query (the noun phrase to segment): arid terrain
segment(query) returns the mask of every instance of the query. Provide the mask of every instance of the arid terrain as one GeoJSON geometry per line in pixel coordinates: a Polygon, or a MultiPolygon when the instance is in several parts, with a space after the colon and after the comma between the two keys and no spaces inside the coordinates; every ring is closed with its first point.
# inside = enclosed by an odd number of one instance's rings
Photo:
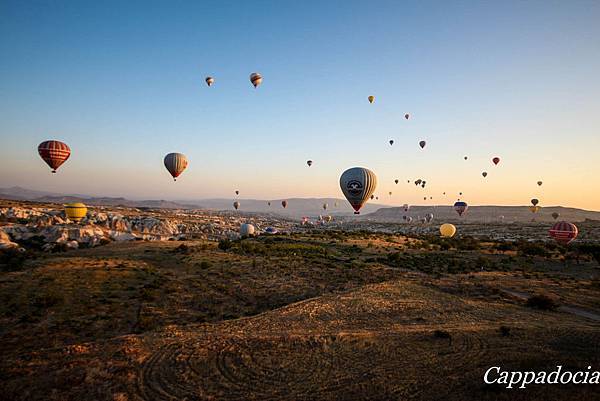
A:
{"type": "Polygon", "coordinates": [[[142,210],[131,208],[94,208],[82,224],[76,225],[61,218],[59,205],[3,200],[0,224],[6,246],[0,253],[0,400],[287,400],[600,400],[598,385],[532,385],[525,389],[506,389],[501,385],[484,385],[483,376],[488,367],[499,366],[507,370],[550,370],[559,365],[572,370],[600,369],[600,221],[579,222],[580,238],[566,248],[547,239],[548,223],[458,224],[457,238],[441,240],[436,233],[438,223],[415,225],[339,220],[323,226],[303,226],[292,220],[266,215],[227,212],[142,210]],[[236,233],[241,222],[251,222],[261,229],[275,226],[280,233],[240,239],[236,233]]]}

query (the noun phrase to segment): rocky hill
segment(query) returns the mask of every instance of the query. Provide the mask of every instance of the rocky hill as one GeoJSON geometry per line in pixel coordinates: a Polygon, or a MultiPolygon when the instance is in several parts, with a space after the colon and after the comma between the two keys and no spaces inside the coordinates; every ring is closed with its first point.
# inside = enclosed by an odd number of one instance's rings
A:
{"type": "Polygon", "coordinates": [[[400,223],[404,221],[403,216],[409,216],[417,220],[429,213],[433,214],[436,221],[443,221],[456,222],[456,221],[485,223],[494,222],[529,222],[533,219],[538,222],[551,222],[555,220],[552,215],[555,211],[560,214],[559,220],[565,220],[575,222],[587,220],[596,220],[600,221],[600,212],[556,206],[542,208],[538,213],[532,213],[527,206],[469,206],[467,213],[460,218],[452,206],[411,206],[407,213],[402,207],[380,208],[374,212],[364,216],[360,219],[377,222],[381,222],[400,223]]]}

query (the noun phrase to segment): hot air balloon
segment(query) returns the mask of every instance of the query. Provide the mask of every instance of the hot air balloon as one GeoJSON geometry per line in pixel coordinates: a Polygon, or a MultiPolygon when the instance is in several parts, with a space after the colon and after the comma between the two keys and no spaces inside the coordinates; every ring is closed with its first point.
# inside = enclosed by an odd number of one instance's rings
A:
{"type": "Polygon", "coordinates": [[[553,219],[555,220],[561,215],[557,212],[553,212],[552,215],[553,219]]]}
{"type": "Polygon", "coordinates": [[[262,83],[262,77],[259,73],[253,72],[250,76],[250,80],[255,89],[256,88],[262,83]]]}
{"type": "Polygon", "coordinates": [[[454,210],[461,216],[467,211],[468,207],[467,203],[462,201],[458,201],[454,203],[454,210]]]}
{"type": "Polygon", "coordinates": [[[340,178],[340,185],[341,189],[348,201],[355,210],[355,214],[359,214],[359,211],[376,189],[377,183],[376,175],[370,170],[362,167],[354,167],[345,171],[340,178]]]}
{"type": "Polygon", "coordinates": [[[268,227],[265,229],[265,233],[267,234],[274,235],[272,234],[277,234],[277,232],[278,232],[276,228],[272,227],[268,227]]]}
{"type": "MultiPolygon", "coordinates": [[[[375,200],[378,200],[379,199],[377,195],[375,198],[375,200]]],[[[359,213],[354,213],[357,214],[359,213]]]]}
{"type": "Polygon", "coordinates": [[[234,203],[233,201],[233,205],[236,210],[238,210],[240,206],[240,202],[239,201],[235,201],[234,203]]]}
{"type": "Polygon", "coordinates": [[[415,186],[416,184],[417,186],[421,184],[422,182],[422,180],[421,179],[417,179],[415,182],[415,186]]]}
{"type": "Polygon", "coordinates": [[[464,156],[464,160],[467,160],[469,158],[466,156],[464,156]]]}
{"type": "Polygon", "coordinates": [[[425,202],[427,199],[426,195],[424,198],[425,202]]]}
{"type": "Polygon", "coordinates": [[[167,169],[176,182],[176,178],[187,168],[188,162],[186,156],[180,153],[168,153],[164,158],[164,164],[167,169]]]}
{"type": "Polygon", "coordinates": [[[426,214],[425,218],[428,223],[432,221],[434,217],[435,216],[431,213],[427,213],[429,214],[426,214]]]}
{"type": "Polygon", "coordinates": [[[239,232],[241,236],[253,236],[255,233],[255,229],[254,225],[244,223],[240,225],[240,229],[239,232]]]}
{"type": "Polygon", "coordinates": [[[538,205],[539,201],[538,199],[534,198],[532,199],[531,200],[531,204],[535,206],[538,205]]]}
{"type": "Polygon", "coordinates": [[[281,203],[282,207],[285,208],[287,207],[288,202],[285,200],[284,199],[281,203]]]}
{"type": "Polygon", "coordinates": [[[419,146],[422,148],[424,148],[426,144],[426,141],[423,140],[419,142],[419,146]]]}
{"type": "Polygon", "coordinates": [[[209,76],[205,78],[205,80],[208,86],[211,87],[214,82],[214,78],[213,78],[209,76]]]}
{"type": "Polygon", "coordinates": [[[56,173],[56,171],[69,157],[71,153],[70,149],[67,144],[59,141],[53,140],[49,140],[41,143],[38,147],[38,152],[41,158],[49,165],[52,170],[52,173],[56,173]]]}
{"type": "Polygon", "coordinates": [[[82,203],[70,203],[64,205],[65,211],[66,216],[71,220],[78,223],[86,216],[87,212],[87,207],[82,203]]]}
{"type": "Polygon", "coordinates": [[[483,173],[482,171],[482,175],[484,178],[487,177],[488,173],[484,171],[483,173]]]}
{"type": "Polygon", "coordinates": [[[461,197],[463,193],[461,192],[459,192],[459,194],[461,197]]]}
{"type": "Polygon", "coordinates": [[[407,180],[407,183],[410,183],[410,180],[407,180]]]}
{"type": "Polygon", "coordinates": [[[368,96],[368,99],[369,103],[373,104],[371,103],[373,103],[375,98],[373,97],[375,96],[370,95],[372,96],[368,96]]]}
{"type": "Polygon", "coordinates": [[[326,204],[325,202],[322,206],[323,210],[327,210],[328,206],[327,202],[326,204]]]}
{"type": "Polygon", "coordinates": [[[537,185],[540,186],[544,183],[541,181],[537,181],[537,185]]]}
{"type": "Polygon", "coordinates": [[[529,210],[533,213],[537,213],[542,208],[539,206],[529,206],[529,210]]]}
{"type": "Polygon", "coordinates": [[[389,193],[390,197],[392,194],[391,190],[389,193]]]}
{"type": "Polygon", "coordinates": [[[398,184],[399,180],[397,179],[394,180],[395,184],[398,184]]]}
{"type": "Polygon", "coordinates": [[[497,165],[500,161],[500,158],[498,157],[494,157],[492,160],[492,162],[495,164],[493,165],[497,165]]]}
{"type": "Polygon", "coordinates": [[[407,223],[411,223],[413,219],[413,218],[409,216],[408,215],[406,219],[407,223]]]}
{"type": "Polygon", "coordinates": [[[442,237],[446,238],[450,238],[454,236],[456,232],[456,228],[453,224],[445,223],[440,226],[440,233],[442,237]]]}
{"type": "Polygon", "coordinates": [[[555,223],[549,231],[550,236],[556,240],[557,242],[565,245],[568,244],[576,238],[578,234],[578,228],[574,224],[567,222],[564,221],[555,223]]]}
{"type": "Polygon", "coordinates": [[[394,144],[394,140],[392,139],[390,140],[389,141],[390,146],[394,144]]]}
{"type": "Polygon", "coordinates": [[[375,195],[371,195],[370,198],[372,201],[375,197],[375,195]]]}
{"type": "Polygon", "coordinates": [[[309,167],[312,166],[313,162],[312,160],[308,160],[307,163],[307,164],[309,167]]]}
{"type": "Polygon", "coordinates": [[[408,204],[404,204],[403,207],[405,212],[407,212],[409,210],[410,206],[408,204]]]}
{"type": "Polygon", "coordinates": [[[235,194],[238,195],[239,195],[239,190],[235,190],[235,194]]]}
{"type": "Polygon", "coordinates": [[[269,201],[267,202],[268,206],[271,206],[271,202],[269,201]]]}
{"type": "Polygon", "coordinates": [[[410,117],[410,116],[407,112],[404,116],[407,121],[410,117]]]}

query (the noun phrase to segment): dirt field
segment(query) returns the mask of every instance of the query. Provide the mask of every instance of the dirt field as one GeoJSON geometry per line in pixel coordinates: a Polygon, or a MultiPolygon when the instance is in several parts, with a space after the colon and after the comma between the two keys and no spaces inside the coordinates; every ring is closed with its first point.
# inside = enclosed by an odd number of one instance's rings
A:
{"type": "Polygon", "coordinates": [[[11,260],[0,274],[0,398],[8,400],[292,400],[430,400],[588,400],[599,399],[598,386],[531,386],[521,391],[483,383],[483,374],[489,366],[526,370],[552,369],[559,365],[573,370],[600,369],[600,265],[589,255],[571,256],[569,251],[549,245],[510,244],[450,241],[446,243],[429,238],[411,238],[390,234],[315,232],[218,243],[202,241],[172,242],[131,242],[53,254],[29,252],[23,264],[11,260]],[[535,294],[550,298],[550,308],[526,302],[535,294]]]}

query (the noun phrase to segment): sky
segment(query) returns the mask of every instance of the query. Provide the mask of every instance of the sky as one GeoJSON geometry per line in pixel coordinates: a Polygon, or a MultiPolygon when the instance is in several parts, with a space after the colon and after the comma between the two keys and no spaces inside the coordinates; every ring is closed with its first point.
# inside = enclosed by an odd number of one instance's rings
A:
{"type": "Polygon", "coordinates": [[[411,1],[252,1],[129,2],[115,1],[1,1],[0,13],[0,187],[17,186],[48,191],[132,198],[185,200],[233,196],[237,188],[241,198],[342,197],[338,178],[347,167],[368,166],[377,176],[379,201],[390,205],[453,203],[459,196],[470,204],[527,205],[532,197],[539,198],[541,206],[560,205],[600,210],[600,13],[599,1],[411,1]],[[37,154],[37,145],[48,138],[64,141],[71,147],[72,156],[54,175],[37,154]],[[184,152],[191,164],[175,183],[162,164],[165,153],[184,152]],[[248,76],[255,71],[263,75],[263,84],[254,90],[248,76]],[[425,189],[406,182],[421,178],[428,182],[425,189]],[[203,80],[208,74],[216,80],[210,89],[203,80]],[[491,163],[494,156],[502,158],[498,167],[491,163]],[[417,145],[422,139],[428,143],[423,150],[417,145]],[[376,96],[373,105],[366,100],[369,95],[376,96]]]}

